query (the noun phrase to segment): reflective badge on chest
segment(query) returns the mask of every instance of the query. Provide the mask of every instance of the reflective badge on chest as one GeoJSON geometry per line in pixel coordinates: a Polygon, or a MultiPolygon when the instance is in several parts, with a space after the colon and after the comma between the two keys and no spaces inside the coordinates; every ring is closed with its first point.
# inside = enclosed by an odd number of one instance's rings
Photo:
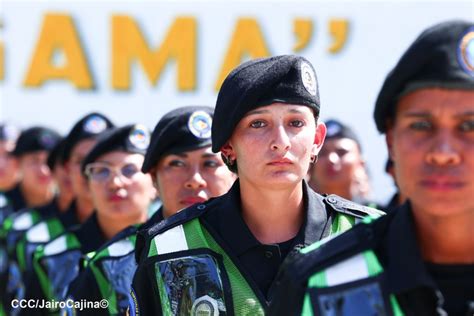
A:
{"type": "Polygon", "coordinates": [[[376,315],[380,316],[387,315],[391,315],[390,303],[387,296],[383,293],[383,274],[373,277],[332,287],[324,288],[312,288],[308,290],[309,292],[312,307],[315,315],[327,316],[340,315],[376,315]]]}
{"type": "Polygon", "coordinates": [[[226,306],[224,296],[224,289],[220,266],[215,256],[207,253],[188,253],[180,257],[169,258],[169,259],[164,258],[155,263],[155,272],[164,314],[171,315],[213,316],[222,315],[227,315],[226,306]]]}

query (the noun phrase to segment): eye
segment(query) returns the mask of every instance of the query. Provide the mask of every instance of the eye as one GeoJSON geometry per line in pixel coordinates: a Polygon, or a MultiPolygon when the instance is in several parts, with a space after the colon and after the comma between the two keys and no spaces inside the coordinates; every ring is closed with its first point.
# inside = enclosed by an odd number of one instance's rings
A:
{"type": "Polygon", "coordinates": [[[121,168],[121,173],[127,178],[132,178],[134,175],[140,171],[138,167],[139,166],[137,166],[133,164],[127,164],[121,168]]]}
{"type": "Polygon", "coordinates": [[[220,163],[214,160],[207,160],[205,161],[204,162],[204,167],[211,168],[215,168],[219,167],[220,163]]]}
{"type": "Polygon", "coordinates": [[[341,157],[347,154],[349,151],[345,149],[337,149],[336,152],[339,157],[341,157]]]}
{"type": "Polygon", "coordinates": [[[103,181],[109,178],[111,171],[109,167],[105,166],[92,166],[94,167],[90,167],[89,172],[88,172],[91,178],[97,181],[103,181]]]}
{"type": "Polygon", "coordinates": [[[474,129],[474,120],[469,120],[461,123],[459,127],[459,130],[463,132],[472,132],[474,129]]]}
{"type": "Polygon", "coordinates": [[[418,131],[428,131],[432,129],[433,127],[433,126],[430,122],[426,121],[415,121],[417,122],[412,122],[409,126],[410,129],[418,131]]]}
{"type": "Polygon", "coordinates": [[[175,159],[171,160],[168,164],[169,166],[176,167],[181,167],[185,166],[185,164],[182,160],[175,159]]]}
{"type": "Polygon", "coordinates": [[[290,123],[291,126],[294,127],[303,127],[305,125],[303,120],[292,120],[290,123]]]}
{"type": "Polygon", "coordinates": [[[264,121],[260,120],[255,120],[250,123],[250,127],[255,128],[261,128],[266,126],[267,125],[264,121]]]}

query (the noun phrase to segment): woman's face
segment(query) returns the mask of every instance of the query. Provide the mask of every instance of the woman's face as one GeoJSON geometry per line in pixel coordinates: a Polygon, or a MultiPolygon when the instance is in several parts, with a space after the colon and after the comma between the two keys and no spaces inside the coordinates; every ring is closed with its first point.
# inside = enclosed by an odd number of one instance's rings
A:
{"type": "Polygon", "coordinates": [[[326,133],[325,123],[316,124],[313,112],[309,107],[300,105],[292,105],[280,103],[275,103],[268,106],[260,107],[247,113],[237,125],[229,141],[220,149],[229,159],[237,161],[239,179],[242,182],[246,181],[260,187],[265,187],[276,189],[299,183],[306,176],[312,155],[318,154],[326,133]]]}
{"type": "Polygon", "coordinates": [[[15,146],[15,142],[4,140],[0,140],[0,190],[3,191],[11,189],[15,185],[18,180],[18,162],[16,158],[11,154],[15,146]]]}
{"type": "Polygon", "coordinates": [[[25,154],[20,157],[20,168],[22,175],[21,185],[23,193],[34,199],[47,199],[51,197],[53,192],[54,184],[51,172],[46,162],[48,155],[47,151],[43,150],[25,154]]]}
{"type": "Polygon", "coordinates": [[[220,196],[229,190],[236,178],[234,174],[230,172],[223,162],[219,154],[213,153],[210,147],[199,149],[176,154],[167,155],[160,159],[156,167],[151,172],[153,175],[164,210],[164,216],[167,217],[172,215],[181,209],[189,206],[193,204],[203,202],[212,197],[220,196]]]}
{"type": "Polygon", "coordinates": [[[143,155],[117,151],[105,154],[95,161],[87,166],[89,187],[98,216],[115,221],[122,221],[131,224],[143,221],[146,217],[149,205],[155,196],[155,191],[150,175],[140,172],[144,159],[143,155]]]}
{"type": "Polygon", "coordinates": [[[81,163],[98,141],[95,139],[86,139],[77,143],[72,150],[70,157],[66,165],[66,170],[70,177],[71,184],[75,197],[82,199],[90,200],[90,194],[88,185],[86,180],[83,176],[81,170],[81,163]]]}
{"type": "Polygon", "coordinates": [[[319,158],[317,164],[314,165],[311,171],[311,182],[316,184],[316,189],[321,190],[325,193],[331,193],[324,190],[329,189],[340,188],[344,191],[345,188],[349,189],[356,179],[356,174],[364,165],[363,159],[358,145],[354,140],[347,138],[334,138],[332,139],[326,140],[319,154],[319,158]]]}

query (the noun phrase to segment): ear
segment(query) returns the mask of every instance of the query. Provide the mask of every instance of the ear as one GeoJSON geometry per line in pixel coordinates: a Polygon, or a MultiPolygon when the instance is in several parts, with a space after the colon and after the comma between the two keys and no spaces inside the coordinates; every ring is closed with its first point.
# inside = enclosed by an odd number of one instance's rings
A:
{"type": "Polygon", "coordinates": [[[234,151],[232,146],[230,143],[230,141],[227,141],[221,148],[220,150],[224,156],[225,156],[231,159],[231,160],[235,160],[236,159],[234,151]]]}
{"type": "Polygon", "coordinates": [[[393,160],[395,159],[394,155],[393,146],[393,129],[389,128],[386,133],[385,137],[388,153],[389,153],[389,157],[393,160]]]}
{"type": "Polygon", "coordinates": [[[154,189],[155,187],[156,192],[156,196],[159,197],[158,179],[157,176],[157,169],[158,168],[154,167],[148,171],[148,173],[151,177],[152,182],[154,189]]]}
{"type": "Polygon", "coordinates": [[[317,155],[321,149],[323,145],[326,135],[327,130],[325,125],[323,122],[319,122],[316,127],[316,131],[312,149],[312,153],[313,155],[317,155]]]}

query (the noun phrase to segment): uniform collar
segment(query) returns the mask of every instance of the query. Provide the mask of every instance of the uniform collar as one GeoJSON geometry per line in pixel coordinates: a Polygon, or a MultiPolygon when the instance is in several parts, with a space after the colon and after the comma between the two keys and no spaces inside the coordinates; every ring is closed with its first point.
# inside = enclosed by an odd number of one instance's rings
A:
{"type": "Polygon", "coordinates": [[[388,263],[386,269],[390,291],[394,293],[401,293],[416,288],[423,287],[436,288],[435,283],[428,273],[425,267],[418,244],[412,212],[411,204],[407,201],[404,205],[396,210],[391,223],[388,229],[387,240],[385,240],[387,260],[388,263]]]}
{"type": "Polygon", "coordinates": [[[19,211],[18,210],[26,207],[26,202],[20,188],[19,184],[12,189],[6,192],[5,193],[5,194],[9,200],[15,211],[19,211]]]}
{"type": "Polygon", "coordinates": [[[100,246],[106,242],[106,239],[98,223],[97,218],[95,210],[92,215],[84,222],[76,232],[76,235],[81,245],[81,250],[83,254],[93,251],[97,250],[100,246]]]}
{"type": "Polygon", "coordinates": [[[66,212],[60,214],[58,217],[61,222],[66,229],[80,224],[80,222],[77,216],[77,201],[75,198],[71,203],[66,212]]]}
{"type": "MultiPolygon", "coordinates": [[[[228,193],[209,202],[210,213],[209,211],[204,215],[204,219],[215,232],[229,245],[238,257],[252,248],[262,245],[252,234],[242,217],[240,190],[240,183],[237,179],[228,193]]],[[[294,246],[307,246],[319,240],[323,234],[327,221],[327,214],[322,197],[310,189],[306,182],[302,181],[303,190],[304,208],[306,215],[306,219],[295,240],[294,246]]]]}

